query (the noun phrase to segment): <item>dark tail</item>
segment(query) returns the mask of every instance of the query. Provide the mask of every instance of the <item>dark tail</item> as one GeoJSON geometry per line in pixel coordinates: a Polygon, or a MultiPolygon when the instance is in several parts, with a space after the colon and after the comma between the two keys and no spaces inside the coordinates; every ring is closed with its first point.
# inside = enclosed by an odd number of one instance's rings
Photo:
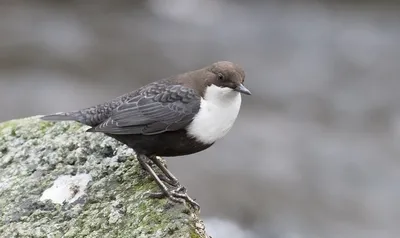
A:
{"type": "Polygon", "coordinates": [[[76,121],[80,122],[82,119],[81,115],[79,112],[75,112],[65,113],[61,112],[63,113],[58,113],[44,116],[40,118],[40,119],[48,121],[76,121]]]}

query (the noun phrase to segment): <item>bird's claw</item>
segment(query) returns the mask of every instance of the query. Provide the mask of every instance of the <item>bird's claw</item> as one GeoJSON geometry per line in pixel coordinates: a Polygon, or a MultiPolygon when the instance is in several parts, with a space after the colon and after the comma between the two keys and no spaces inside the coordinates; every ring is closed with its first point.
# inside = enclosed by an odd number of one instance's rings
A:
{"type": "Polygon", "coordinates": [[[183,187],[181,187],[177,189],[172,191],[172,193],[175,197],[183,199],[187,202],[188,202],[190,206],[194,208],[195,210],[199,211],[200,209],[200,205],[193,199],[188,195],[185,188],[183,187]],[[182,192],[179,191],[179,189],[182,189],[182,192]]]}
{"type": "Polygon", "coordinates": [[[187,203],[196,210],[198,211],[200,210],[200,206],[195,200],[188,196],[186,188],[182,186],[179,186],[178,188],[168,191],[164,192],[160,192],[150,193],[149,197],[156,198],[163,198],[167,197],[169,199],[174,202],[186,204],[187,203]]]}

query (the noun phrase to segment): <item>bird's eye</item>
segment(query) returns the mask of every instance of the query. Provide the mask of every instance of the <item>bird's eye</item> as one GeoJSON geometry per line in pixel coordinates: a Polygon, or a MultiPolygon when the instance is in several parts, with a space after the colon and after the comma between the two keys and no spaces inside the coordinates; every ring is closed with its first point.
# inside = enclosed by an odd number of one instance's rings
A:
{"type": "Polygon", "coordinates": [[[218,78],[219,80],[223,80],[224,78],[224,76],[220,73],[218,73],[218,78]]]}

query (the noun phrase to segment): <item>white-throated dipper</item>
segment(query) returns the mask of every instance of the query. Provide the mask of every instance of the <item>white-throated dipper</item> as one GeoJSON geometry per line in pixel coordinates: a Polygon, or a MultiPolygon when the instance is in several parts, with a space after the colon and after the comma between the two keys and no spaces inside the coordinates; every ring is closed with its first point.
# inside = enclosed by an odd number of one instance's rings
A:
{"type": "Polygon", "coordinates": [[[44,116],[42,120],[56,121],[73,120],[92,127],[87,131],[94,132],[101,132],[121,142],[134,150],[141,165],[154,179],[161,189],[161,193],[152,193],[153,197],[167,197],[173,201],[178,202],[186,201],[198,208],[198,204],[187,195],[185,188],[181,186],[176,178],[156,156],[167,156],[165,157],[188,155],[207,149],[219,139],[226,135],[233,125],[238,115],[241,104],[241,93],[251,95],[250,91],[243,85],[245,74],[243,70],[239,65],[226,61],[220,61],[201,69],[177,75],[148,84],[134,91],[121,96],[111,101],[81,110],[44,116]],[[152,162],[162,171],[163,175],[156,174],[150,165],[148,159],[152,162]]]}

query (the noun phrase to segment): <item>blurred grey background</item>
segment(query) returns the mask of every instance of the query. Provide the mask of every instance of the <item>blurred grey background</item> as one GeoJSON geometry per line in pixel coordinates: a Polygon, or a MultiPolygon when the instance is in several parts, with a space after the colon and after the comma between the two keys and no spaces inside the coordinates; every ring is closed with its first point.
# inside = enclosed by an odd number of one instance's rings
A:
{"type": "Polygon", "coordinates": [[[217,238],[396,238],[400,237],[400,16],[400,3],[396,1],[268,1],[162,0],[135,1],[121,0],[71,1],[63,0],[1,0],[0,8],[0,121],[40,114],[79,109],[109,100],[149,82],[182,72],[202,67],[218,60],[229,60],[242,65],[247,73],[246,84],[254,95],[245,97],[239,117],[232,131],[222,140],[206,151],[195,155],[168,159],[170,168],[202,206],[202,216],[206,222],[210,234],[217,238]]]}

